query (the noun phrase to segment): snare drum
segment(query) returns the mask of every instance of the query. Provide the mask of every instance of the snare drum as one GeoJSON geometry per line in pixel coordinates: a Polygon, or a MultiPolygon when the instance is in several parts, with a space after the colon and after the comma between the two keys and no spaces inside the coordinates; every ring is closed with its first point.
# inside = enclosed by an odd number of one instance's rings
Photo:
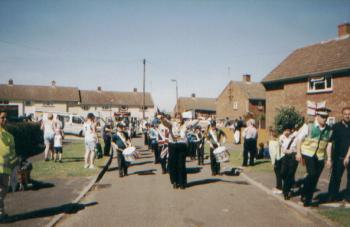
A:
{"type": "Polygon", "coordinates": [[[129,147],[125,149],[124,148],[123,153],[124,157],[126,161],[130,162],[134,161],[138,158],[138,154],[135,147],[129,147]]]}
{"type": "Polygon", "coordinates": [[[215,154],[216,160],[218,163],[225,162],[229,160],[229,156],[230,156],[226,148],[227,147],[221,146],[219,147],[217,147],[213,152],[214,156],[215,154]]]}

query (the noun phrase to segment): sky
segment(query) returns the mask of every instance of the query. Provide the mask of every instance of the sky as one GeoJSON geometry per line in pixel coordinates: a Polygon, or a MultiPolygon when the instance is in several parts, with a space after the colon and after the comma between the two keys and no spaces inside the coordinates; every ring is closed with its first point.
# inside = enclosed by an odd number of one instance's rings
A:
{"type": "Polygon", "coordinates": [[[94,90],[101,86],[102,90],[121,91],[131,91],[135,88],[142,92],[143,65],[141,60],[146,59],[146,91],[151,92],[155,105],[162,110],[172,111],[176,100],[175,84],[172,79],[178,80],[179,97],[189,97],[193,92],[198,97],[207,97],[216,98],[231,80],[242,80],[242,74],[250,74],[253,81],[259,82],[295,49],[337,37],[337,25],[350,21],[350,0],[307,0],[281,1],[248,0],[242,1],[230,0],[179,0],[175,1],[165,0],[154,1],[82,0],[0,0],[0,83],[7,83],[11,77],[15,84],[48,85],[55,79],[57,86],[74,86],[86,90],[94,90]]]}

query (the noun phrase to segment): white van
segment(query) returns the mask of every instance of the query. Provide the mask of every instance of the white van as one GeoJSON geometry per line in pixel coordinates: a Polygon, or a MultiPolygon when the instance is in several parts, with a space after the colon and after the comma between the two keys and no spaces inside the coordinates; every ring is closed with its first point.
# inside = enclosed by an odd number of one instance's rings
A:
{"type": "MultiPolygon", "coordinates": [[[[53,114],[54,118],[54,119],[59,120],[62,124],[63,130],[65,134],[71,134],[81,136],[83,136],[83,128],[84,120],[83,116],[75,114],[73,114],[65,112],[49,112],[53,114]]],[[[42,119],[47,119],[47,116],[48,112],[44,112],[43,114],[42,112],[42,119]]]]}

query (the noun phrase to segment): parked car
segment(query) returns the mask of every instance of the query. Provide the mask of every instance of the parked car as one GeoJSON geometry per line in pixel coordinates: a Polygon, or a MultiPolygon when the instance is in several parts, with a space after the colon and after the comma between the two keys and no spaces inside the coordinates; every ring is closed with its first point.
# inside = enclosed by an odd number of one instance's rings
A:
{"type": "MultiPolygon", "coordinates": [[[[53,114],[54,118],[55,119],[60,121],[62,125],[63,130],[65,134],[70,134],[79,136],[83,136],[83,128],[84,120],[83,116],[75,114],[64,112],[49,112],[53,114]]],[[[44,112],[43,115],[43,119],[47,119],[47,116],[48,112],[44,112]]]]}

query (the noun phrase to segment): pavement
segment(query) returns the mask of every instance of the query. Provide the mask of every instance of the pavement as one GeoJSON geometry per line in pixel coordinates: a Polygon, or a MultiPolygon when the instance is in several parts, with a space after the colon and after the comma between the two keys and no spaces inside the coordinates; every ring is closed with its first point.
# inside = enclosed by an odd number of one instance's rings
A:
{"type": "MultiPolygon", "coordinates": [[[[94,180],[94,177],[69,177],[67,178],[54,178],[42,180],[32,179],[35,181],[32,187],[25,191],[21,191],[11,192],[6,195],[5,204],[6,211],[10,217],[5,223],[0,223],[0,226],[11,226],[9,227],[29,226],[34,227],[47,225],[52,219],[56,215],[84,208],[78,204],[71,203],[91,181],[94,180]]],[[[28,159],[32,162],[43,159],[43,154],[41,153],[35,156],[28,159]]]]}
{"type": "MultiPolygon", "coordinates": [[[[210,167],[206,159],[206,166],[197,166],[195,161],[190,161],[186,163],[188,170],[188,186],[185,190],[173,189],[170,183],[168,174],[162,175],[160,165],[153,164],[152,154],[143,147],[141,149],[142,157],[133,163],[129,170],[129,176],[122,178],[118,178],[117,167],[117,160],[113,159],[111,166],[99,183],[93,188],[79,204],[83,209],[77,209],[76,213],[67,215],[56,225],[59,226],[177,226],[287,226],[325,226],[329,225],[321,220],[312,218],[294,209],[254,185],[244,176],[228,176],[224,175],[216,177],[211,176],[210,167]]],[[[142,139],[133,140],[135,145],[142,147],[142,139]]],[[[224,164],[221,168],[231,167],[224,164]]]]}

